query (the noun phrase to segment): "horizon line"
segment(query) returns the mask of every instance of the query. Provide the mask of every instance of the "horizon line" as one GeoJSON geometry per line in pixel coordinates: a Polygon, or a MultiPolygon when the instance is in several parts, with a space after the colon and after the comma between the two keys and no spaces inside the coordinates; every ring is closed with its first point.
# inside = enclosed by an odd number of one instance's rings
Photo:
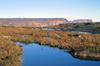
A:
{"type": "Polygon", "coordinates": [[[0,18],[1,19],[65,19],[69,21],[80,20],[92,20],[92,22],[100,22],[100,21],[93,21],[93,19],[83,19],[85,18],[81,19],[77,19],[69,20],[66,18],[64,18],[60,17],[62,18],[58,17],[52,18],[53,17],[45,18],[47,17],[43,18],[42,17],[40,18],[36,18],[32,17],[34,18],[28,17],[4,17],[0,18]]]}

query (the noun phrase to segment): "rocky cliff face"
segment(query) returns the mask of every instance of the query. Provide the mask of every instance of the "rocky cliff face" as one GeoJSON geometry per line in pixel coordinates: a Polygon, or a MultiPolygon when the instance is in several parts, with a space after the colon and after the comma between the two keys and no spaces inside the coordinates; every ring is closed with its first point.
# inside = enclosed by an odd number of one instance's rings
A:
{"type": "Polygon", "coordinates": [[[68,20],[63,18],[42,18],[38,19],[32,18],[22,18],[24,19],[18,18],[9,19],[11,18],[7,19],[0,19],[0,26],[13,26],[17,27],[26,26],[31,26],[31,27],[35,26],[39,27],[48,26],[58,25],[61,24],[68,23],[68,20]]]}
{"type": "Polygon", "coordinates": [[[64,18],[0,18],[0,26],[11,26],[18,27],[22,27],[25,26],[23,27],[27,26],[30,27],[28,26],[34,27],[32,26],[38,27],[49,26],[53,26],[61,24],[70,23],[83,23],[92,22],[92,20],[90,19],[85,19],[75,20],[71,22],[64,18]]]}
{"type": "Polygon", "coordinates": [[[85,23],[92,22],[92,19],[79,19],[72,21],[72,23],[85,23]]]}

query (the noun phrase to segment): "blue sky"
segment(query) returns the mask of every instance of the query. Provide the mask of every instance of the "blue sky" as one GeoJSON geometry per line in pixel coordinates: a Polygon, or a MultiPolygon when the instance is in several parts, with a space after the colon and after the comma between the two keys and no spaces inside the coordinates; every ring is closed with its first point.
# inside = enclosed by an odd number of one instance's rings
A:
{"type": "Polygon", "coordinates": [[[0,18],[25,18],[23,17],[28,18],[65,18],[69,20],[82,19],[93,19],[93,21],[100,21],[100,0],[0,0],[0,18]]]}

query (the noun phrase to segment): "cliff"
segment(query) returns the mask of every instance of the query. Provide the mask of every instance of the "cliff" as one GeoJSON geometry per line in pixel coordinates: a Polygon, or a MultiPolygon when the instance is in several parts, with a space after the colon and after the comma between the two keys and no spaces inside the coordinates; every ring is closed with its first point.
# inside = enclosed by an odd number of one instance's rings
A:
{"type": "Polygon", "coordinates": [[[13,26],[18,27],[27,26],[31,26],[31,27],[35,26],[39,27],[48,26],[58,25],[61,24],[68,23],[68,20],[63,18],[1,18],[0,21],[0,26],[13,26]]]}
{"type": "Polygon", "coordinates": [[[73,20],[72,23],[91,23],[92,21],[92,19],[76,19],[78,20],[73,20]]]}
{"type": "Polygon", "coordinates": [[[53,26],[61,24],[70,23],[83,23],[92,22],[92,20],[90,19],[85,19],[75,20],[71,22],[64,18],[0,18],[0,26],[8,26],[21,27],[25,27],[26,26],[31,27],[35,27],[33,26],[38,27],[49,26],[53,26]]]}

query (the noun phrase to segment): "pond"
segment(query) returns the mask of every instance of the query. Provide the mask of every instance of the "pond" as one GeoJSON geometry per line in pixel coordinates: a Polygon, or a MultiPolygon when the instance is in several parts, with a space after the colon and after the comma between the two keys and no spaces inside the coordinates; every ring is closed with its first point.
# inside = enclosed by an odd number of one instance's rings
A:
{"type": "Polygon", "coordinates": [[[16,45],[21,44],[24,46],[22,47],[24,52],[23,53],[22,57],[21,55],[22,59],[21,57],[22,61],[22,66],[99,66],[100,65],[100,61],[91,60],[87,59],[89,60],[80,60],[78,57],[78,59],[74,57],[70,53],[66,52],[63,52],[66,50],[61,50],[57,48],[52,48],[48,46],[41,46],[38,44],[34,43],[25,45],[25,44],[17,42],[16,44],[15,42],[16,45]]]}

